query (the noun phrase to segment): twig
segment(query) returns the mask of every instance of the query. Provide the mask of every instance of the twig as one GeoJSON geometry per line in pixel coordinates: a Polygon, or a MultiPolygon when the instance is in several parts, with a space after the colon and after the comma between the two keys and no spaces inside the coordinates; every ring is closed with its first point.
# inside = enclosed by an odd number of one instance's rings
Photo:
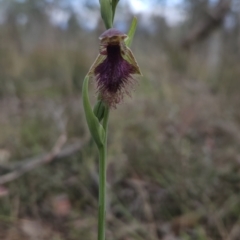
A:
{"type": "Polygon", "coordinates": [[[80,150],[86,141],[80,141],[76,143],[62,149],[63,146],[66,142],[67,138],[65,134],[64,134],[59,137],[54,146],[51,152],[47,154],[35,157],[29,160],[25,160],[24,163],[17,168],[11,172],[4,175],[0,176],[0,184],[4,184],[8,182],[12,181],[18,178],[27,172],[28,172],[43,164],[45,164],[51,162],[51,161],[63,158],[73,155],[75,153],[80,150]]]}

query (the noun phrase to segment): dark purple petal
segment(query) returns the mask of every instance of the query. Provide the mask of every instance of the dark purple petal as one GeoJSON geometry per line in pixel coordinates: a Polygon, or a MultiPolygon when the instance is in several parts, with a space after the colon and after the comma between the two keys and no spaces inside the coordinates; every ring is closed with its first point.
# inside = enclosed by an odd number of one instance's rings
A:
{"type": "Polygon", "coordinates": [[[95,74],[98,87],[98,91],[99,91],[103,99],[109,106],[114,107],[122,100],[124,94],[130,95],[129,92],[129,87],[131,88],[133,86],[134,80],[131,75],[136,73],[137,71],[135,66],[129,63],[122,57],[121,52],[121,48],[119,44],[115,44],[113,45],[109,45],[106,47],[107,55],[106,59],[95,68],[94,73],[95,74]]]}

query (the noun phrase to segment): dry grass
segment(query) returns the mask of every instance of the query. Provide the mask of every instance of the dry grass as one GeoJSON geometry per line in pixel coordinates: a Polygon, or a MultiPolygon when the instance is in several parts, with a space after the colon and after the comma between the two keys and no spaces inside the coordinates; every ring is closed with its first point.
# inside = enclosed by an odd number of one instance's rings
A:
{"type": "MultiPolygon", "coordinates": [[[[203,64],[204,58],[178,54],[178,58],[161,48],[150,40],[146,43],[139,38],[132,47],[144,75],[134,93],[132,99],[128,99],[115,110],[111,111],[109,133],[107,239],[122,240],[185,240],[189,239],[204,240],[233,240],[239,238],[239,163],[240,159],[239,150],[240,139],[239,130],[239,109],[236,100],[238,96],[234,87],[238,86],[236,82],[239,77],[238,67],[232,67],[230,83],[226,80],[230,74],[227,67],[220,70],[226,76],[223,81],[216,84],[218,91],[213,91],[213,85],[209,78],[209,74],[203,64]],[[225,97],[230,93],[231,97],[225,97]]],[[[61,132],[66,130],[69,141],[89,135],[84,118],[80,95],[82,79],[97,52],[97,43],[93,47],[88,42],[89,36],[83,39],[81,50],[75,45],[64,49],[59,43],[54,50],[47,46],[35,49],[23,56],[8,51],[11,66],[5,72],[5,81],[1,89],[2,96],[0,101],[1,149],[6,151],[12,156],[2,164],[8,164],[49,150],[61,132]]],[[[84,150],[75,156],[39,168],[6,186],[9,194],[0,198],[0,238],[8,240],[55,239],[55,240],[96,239],[97,220],[97,157],[95,145],[90,141],[84,150]]],[[[94,84],[91,85],[92,100],[94,101],[94,84]]],[[[7,67],[0,64],[1,69],[7,67]]]]}

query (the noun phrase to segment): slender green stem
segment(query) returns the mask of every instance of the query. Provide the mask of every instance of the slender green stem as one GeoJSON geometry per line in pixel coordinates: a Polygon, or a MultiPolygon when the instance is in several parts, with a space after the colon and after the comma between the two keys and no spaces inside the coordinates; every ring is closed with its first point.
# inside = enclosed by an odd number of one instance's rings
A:
{"type": "Polygon", "coordinates": [[[105,142],[107,139],[107,130],[108,124],[109,112],[109,108],[107,105],[104,113],[103,123],[103,127],[105,131],[105,135],[106,133],[105,138],[105,142]]]}
{"type": "Polygon", "coordinates": [[[106,148],[105,146],[100,149],[99,150],[100,161],[99,162],[99,201],[98,220],[98,240],[105,240],[105,224],[106,206],[106,148]]]}
{"type": "Polygon", "coordinates": [[[106,159],[107,153],[107,130],[108,124],[109,110],[107,107],[104,114],[103,123],[103,127],[105,131],[105,137],[103,147],[99,148],[99,154],[100,158],[99,165],[99,203],[98,222],[98,240],[105,240],[105,231],[106,219],[105,221],[106,215],[106,169],[107,163],[106,159]]]}

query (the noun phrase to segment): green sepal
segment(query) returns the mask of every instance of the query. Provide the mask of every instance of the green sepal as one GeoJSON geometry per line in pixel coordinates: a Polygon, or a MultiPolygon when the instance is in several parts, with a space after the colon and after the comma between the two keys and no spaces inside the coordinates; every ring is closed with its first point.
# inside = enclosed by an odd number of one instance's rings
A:
{"type": "Polygon", "coordinates": [[[83,103],[85,114],[86,120],[91,134],[94,140],[98,147],[99,148],[103,147],[104,143],[105,136],[105,132],[102,126],[98,120],[98,119],[94,114],[91,107],[89,100],[88,93],[88,86],[89,76],[87,75],[84,80],[83,85],[82,93],[83,97],[83,103]]]}
{"type": "Polygon", "coordinates": [[[126,54],[122,54],[122,57],[129,63],[133,66],[134,66],[135,70],[133,74],[138,74],[142,76],[142,74],[139,66],[131,50],[131,49],[126,46],[124,52],[126,54]]]}
{"type": "Polygon", "coordinates": [[[138,18],[134,17],[131,24],[130,28],[127,35],[128,35],[128,37],[125,42],[126,44],[126,46],[130,47],[133,40],[133,36],[134,37],[137,25],[137,19],[138,18]]]}
{"type": "Polygon", "coordinates": [[[112,6],[112,0],[99,0],[100,4],[101,14],[101,16],[104,22],[106,29],[112,28],[113,17],[112,6]]]}
{"type": "Polygon", "coordinates": [[[95,106],[94,105],[94,109],[93,111],[96,117],[98,118],[99,122],[101,122],[104,116],[105,111],[106,107],[103,101],[102,100],[98,100],[95,106]]]}

